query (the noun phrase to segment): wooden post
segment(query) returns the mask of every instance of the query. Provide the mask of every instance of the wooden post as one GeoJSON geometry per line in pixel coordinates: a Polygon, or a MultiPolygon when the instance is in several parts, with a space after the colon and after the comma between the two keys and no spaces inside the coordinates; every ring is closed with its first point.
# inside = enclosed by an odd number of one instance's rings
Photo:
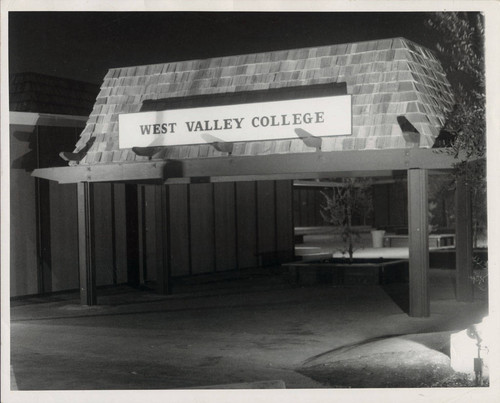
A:
{"type": "Polygon", "coordinates": [[[157,225],[156,226],[156,247],[155,251],[156,255],[156,264],[157,272],[156,276],[157,282],[157,292],[163,294],[171,294],[172,290],[170,278],[170,252],[168,224],[168,202],[167,185],[155,185],[155,212],[157,225]]]}
{"type": "Polygon", "coordinates": [[[88,182],[80,182],[77,186],[78,222],[79,278],[80,278],[80,299],[82,305],[93,305],[97,304],[96,286],[94,236],[93,192],[93,184],[88,182]]]}
{"type": "Polygon", "coordinates": [[[470,302],[474,300],[473,285],[471,277],[473,273],[473,251],[472,228],[472,204],[470,188],[466,180],[465,176],[459,175],[456,179],[455,207],[456,225],[455,223],[456,238],[455,242],[456,252],[456,300],[464,302],[470,302]]]}
{"type": "Polygon", "coordinates": [[[426,169],[408,169],[408,212],[409,236],[409,315],[413,317],[426,317],[430,315],[430,300],[428,290],[429,255],[428,244],[428,173],[426,169]]]}

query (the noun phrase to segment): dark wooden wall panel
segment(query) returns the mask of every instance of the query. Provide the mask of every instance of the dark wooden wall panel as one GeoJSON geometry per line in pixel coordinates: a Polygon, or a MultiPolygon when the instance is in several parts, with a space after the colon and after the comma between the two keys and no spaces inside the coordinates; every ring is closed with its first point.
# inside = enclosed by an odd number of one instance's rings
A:
{"type": "Polygon", "coordinates": [[[140,212],[139,197],[140,187],[134,184],[125,184],[125,205],[127,217],[126,218],[126,233],[127,245],[126,249],[127,257],[127,284],[134,286],[139,286],[141,279],[141,272],[140,251],[141,247],[139,230],[140,212]]]}
{"type": "Polygon", "coordinates": [[[50,181],[42,179],[36,179],[35,182],[36,191],[38,198],[38,200],[34,202],[38,203],[38,209],[37,214],[38,220],[37,224],[38,242],[38,293],[52,292],[52,267],[51,226],[51,213],[50,190],[51,186],[50,181]]]}
{"type": "Polygon", "coordinates": [[[373,208],[374,226],[379,227],[384,227],[389,225],[389,216],[387,207],[389,202],[389,185],[385,184],[383,185],[378,185],[374,186],[373,195],[373,208]]]}
{"type": "Polygon", "coordinates": [[[138,237],[137,244],[137,259],[139,272],[138,275],[139,279],[139,283],[143,284],[145,280],[144,276],[146,271],[146,237],[145,233],[146,229],[145,210],[145,185],[138,185],[137,188],[137,239],[138,237]]]}
{"type": "Polygon", "coordinates": [[[290,260],[294,257],[293,210],[293,200],[292,181],[276,181],[275,185],[276,187],[276,247],[280,260],[290,260]]]}
{"type": "Polygon", "coordinates": [[[94,183],[94,211],[95,245],[96,273],[96,286],[113,284],[113,240],[112,215],[113,211],[112,204],[111,184],[105,183],[94,183]]]}
{"type": "Polygon", "coordinates": [[[170,232],[170,254],[171,270],[172,276],[190,275],[190,246],[189,233],[190,229],[189,222],[189,210],[188,185],[180,184],[178,185],[172,185],[168,186],[168,195],[169,211],[168,220],[170,223],[169,234],[170,232]]]}
{"type": "Polygon", "coordinates": [[[307,217],[307,191],[304,189],[300,189],[298,190],[299,196],[299,208],[300,226],[308,226],[307,217]]]}
{"type": "Polygon", "coordinates": [[[10,277],[10,293],[12,297],[22,295],[38,293],[37,272],[37,238],[36,215],[35,180],[30,174],[31,169],[36,168],[36,155],[33,149],[33,141],[35,134],[35,130],[32,126],[10,125],[10,158],[11,162],[10,179],[10,277]]]}
{"type": "Polygon", "coordinates": [[[397,228],[403,228],[408,226],[408,200],[405,182],[397,182],[392,184],[375,185],[373,192],[373,212],[374,226],[379,227],[386,227],[390,230],[397,228]]]}
{"type": "Polygon", "coordinates": [[[155,244],[156,248],[155,259],[155,271],[156,289],[159,294],[168,294],[172,292],[171,273],[170,266],[169,225],[168,212],[169,208],[168,203],[168,187],[164,185],[155,185],[154,190],[155,204],[154,202],[155,218],[155,244]]]}
{"type": "Polygon", "coordinates": [[[321,191],[322,190],[317,189],[319,190],[315,193],[315,224],[316,226],[327,225],[321,214],[322,206],[326,204],[325,202],[325,198],[321,191]]]}
{"type": "Polygon", "coordinates": [[[302,221],[300,215],[301,210],[300,207],[300,193],[297,188],[293,188],[293,193],[292,191],[293,199],[293,204],[294,224],[296,226],[301,226],[302,221]]]}
{"type": "Polygon", "coordinates": [[[298,191],[300,195],[299,199],[300,205],[300,212],[301,226],[308,226],[308,193],[307,189],[301,188],[298,191]]]}
{"type": "Polygon", "coordinates": [[[389,213],[389,221],[391,226],[400,226],[404,227],[408,225],[408,214],[407,203],[408,203],[406,187],[406,183],[400,182],[396,182],[390,186],[390,196],[388,201],[389,205],[384,207],[389,213]]]}
{"type": "Polygon", "coordinates": [[[314,189],[308,189],[307,192],[307,202],[306,206],[307,210],[307,221],[308,225],[316,225],[316,213],[317,209],[316,196],[318,192],[318,190],[314,189]]]}
{"type": "Polygon", "coordinates": [[[145,253],[145,270],[144,277],[145,281],[152,281],[156,280],[157,261],[156,254],[161,254],[166,245],[157,245],[156,231],[161,229],[160,228],[161,219],[156,217],[156,211],[155,207],[156,199],[156,186],[152,185],[146,185],[144,193],[144,202],[145,232],[144,230],[145,238],[145,245],[143,249],[145,253]]]}
{"type": "Polygon", "coordinates": [[[322,189],[318,188],[294,187],[293,192],[294,225],[297,227],[310,226],[315,226],[328,225],[324,221],[321,215],[321,205],[324,204],[324,197],[321,193],[322,189]]]}
{"type": "Polygon", "coordinates": [[[190,186],[190,198],[189,202],[190,214],[191,244],[191,268],[193,274],[210,272],[215,270],[215,258],[214,219],[213,194],[213,188],[212,184],[198,184],[190,186]]]}
{"type": "Polygon", "coordinates": [[[61,185],[51,181],[49,187],[50,197],[50,233],[51,239],[52,287],[51,291],[57,291],[69,289],[74,289],[79,287],[78,255],[77,210],[77,201],[76,184],[61,185]]]}
{"type": "Polygon", "coordinates": [[[234,183],[214,183],[214,204],[215,226],[215,254],[216,270],[231,270],[237,268],[236,243],[235,187],[234,183]]]}
{"type": "Polygon", "coordinates": [[[276,247],[276,228],[275,205],[275,181],[257,181],[257,217],[258,239],[258,251],[259,255],[271,253],[275,251],[276,247]]]}
{"type": "Polygon", "coordinates": [[[303,188],[294,188],[294,198],[295,220],[295,226],[303,227],[312,225],[308,221],[308,193],[307,189],[303,188]]]}
{"type": "Polygon", "coordinates": [[[237,213],[236,217],[237,223],[237,247],[238,267],[243,268],[253,267],[257,266],[257,252],[256,199],[255,190],[256,186],[255,182],[240,182],[235,184],[236,188],[236,199],[237,213]]]}
{"type": "Polygon", "coordinates": [[[125,184],[113,184],[114,198],[114,205],[115,245],[115,263],[116,267],[115,270],[116,280],[119,285],[127,282],[127,250],[126,229],[127,215],[126,217],[125,184]]]}

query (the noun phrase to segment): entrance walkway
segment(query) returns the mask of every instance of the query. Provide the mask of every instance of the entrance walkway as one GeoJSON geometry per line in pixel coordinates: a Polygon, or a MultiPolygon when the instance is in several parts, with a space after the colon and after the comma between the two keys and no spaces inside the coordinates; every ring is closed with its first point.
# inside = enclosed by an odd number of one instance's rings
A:
{"type": "MultiPolygon", "coordinates": [[[[404,299],[408,292],[393,284],[392,289],[376,286],[325,286],[293,287],[278,269],[265,272],[259,271],[255,276],[200,285],[180,285],[173,296],[160,296],[144,290],[133,290],[126,287],[100,291],[98,300],[101,305],[90,307],[79,306],[78,294],[13,302],[11,310],[11,362],[18,390],[135,389],[157,389],[188,388],[241,383],[279,381],[287,388],[328,388],[330,383],[311,379],[303,369],[315,358],[328,356],[328,352],[371,339],[383,339],[400,335],[437,333],[442,341],[444,332],[461,329],[480,321],[487,309],[485,295],[479,295],[476,302],[468,304],[455,302],[453,270],[431,270],[431,318],[410,318],[404,311],[404,299]]],[[[426,346],[429,354],[446,359],[446,354],[426,346]]]]}

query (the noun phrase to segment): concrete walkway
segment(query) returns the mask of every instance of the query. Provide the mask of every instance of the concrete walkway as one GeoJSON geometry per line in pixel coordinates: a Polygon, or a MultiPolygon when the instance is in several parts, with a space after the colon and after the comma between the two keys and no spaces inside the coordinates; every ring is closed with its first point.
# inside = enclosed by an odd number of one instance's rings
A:
{"type": "MultiPolygon", "coordinates": [[[[328,358],[328,353],[353,344],[411,334],[425,334],[463,329],[480,320],[487,310],[486,297],[480,294],[474,303],[455,302],[453,270],[431,270],[431,316],[427,318],[410,318],[405,311],[406,290],[401,285],[381,286],[325,286],[293,287],[278,270],[269,270],[250,277],[205,284],[177,287],[173,296],[162,296],[125,287],[98,292],[100,305],[93,307],[81,307],[75,294],[13,302],[11,309],[11,363],[18,390],[133,389],[161,389],[192,388],[231,384],[283,385],[287,388],[315,388],[330,387],[331,382],[313,380],[302,370],[312,363],[319,364],[328,358]]],[[[426,346],[427,350],[442,355],[442,351],[426,346]]],[[[390,350],[390,343],[382,343],[384,351],[390,350]]],[[[404,344],[395,342],[398,349],[405,349],[404,344]]],[[[365,346],[365,356],[372,353],[365,346]]],[[[415,346],[415,339],[407,346],[415,346]]]]}

